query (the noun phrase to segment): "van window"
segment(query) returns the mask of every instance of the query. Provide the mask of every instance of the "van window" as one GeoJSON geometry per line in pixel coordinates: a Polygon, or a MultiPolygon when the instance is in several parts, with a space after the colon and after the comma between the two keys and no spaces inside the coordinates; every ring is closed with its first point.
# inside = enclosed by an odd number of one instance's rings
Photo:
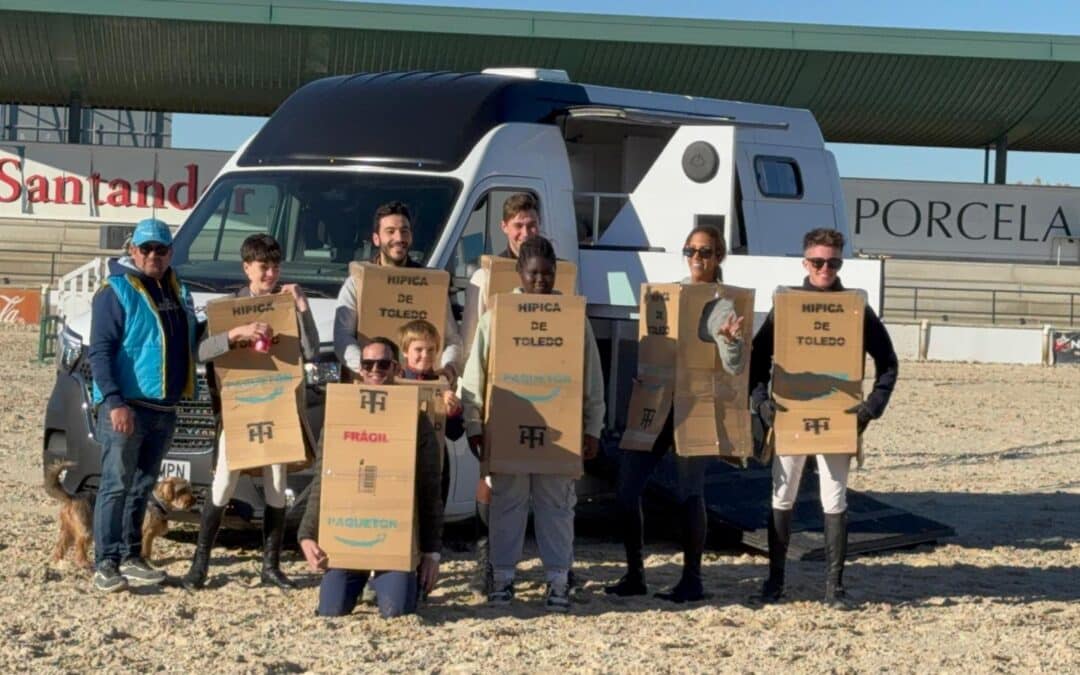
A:
{"type": "Polygon", "coordinates": [[[795,159],[786,157],[756,156],[754,162],[756,178],[761,195],[768,197],[799,199],[803,194],[803,185],[798,165],[795,159]]]}
{"type": "MultiPolygon", "coordinates": [[[[527,192],[536,197],[542,211],[543,205],[533,190],[518,188],[499,188],[484,193],[475,203],[460,237],[454,245],[447,268],[451,276],[451,305],[459,315],[463,310],[466,300],[466,291],[472,274],[479,268],[481,256],[485,254],[500,254],[507,246],[507,241],[501,230],[503,203],[511,196],[520,192],[527,192]]],[[[543,221],[541,216],[541,230],[543,221]]]]}
{"type": "Polygon", "coordinates": [[[371,238],[373,215],[378,206],[395,199],[407,204],[412,214],[413,238],[410,255],[416,263],[424,264],[440,238],[461,187],[460,181],[442,177],[399,174],[306,171],[302,172],[245,172],[225,176],[210,189],[177,234],[173,261],[182,275],[196,281],[243,281],[239,252],[243,240],[252,233],[267,233],[275,237],[283,247],[282,279],[336,285],[347,275],[348,262],[368,259],[374,254],[371,238]]]}
{"type": "Polygon", "coordinates": [[[526,192],[536,196],[533,190],[510,188],[497,188],[489,191],[482,195],[475,204],[461,235],[455,244],[448,268],[451,276],[466,281],[478,266],[480,257],[485,254],[500,253],[507,247],[507,241],[501,230],[503,204],[510,196],[522,192],[526,192]]]}

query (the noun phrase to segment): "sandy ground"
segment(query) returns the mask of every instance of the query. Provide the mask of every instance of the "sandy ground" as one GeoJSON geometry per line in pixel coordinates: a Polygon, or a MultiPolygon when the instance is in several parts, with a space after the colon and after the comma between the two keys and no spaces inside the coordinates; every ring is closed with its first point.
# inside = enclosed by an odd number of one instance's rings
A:
{"type": "MultiPolygon", "coordinates": [[[[759,610],[747,604],[765,574],[765,558],[736,551],[707,555],[705,573],[711,601],[677,609],[650,598],[616,602],[604,596],[600,586],[621,574],[621,547],[608,540],[578,539],[579,573],[587,580],[583,597],[571,616],[549,616],[540,609],[541,579],[534,549],[530,547],[519,601],[509,610],[488,609],[469,592],[470,554],[448,552],[440,587],[419,615],[385,622],[366,607],[344,619],[322,620],[313,616],[318,580],[293,552],[284,567],[304,586],[291,594],[256,587],[258,563],[252,548],[218,547],[210,589],[193,595],[178,588],[103,596],[93,591],[89,576],[66,563],[54,568],[46,561],[55,537],[56,506],[40,489],[41,418],[54,375],[51,366],[32,363],[37,338],[31,332],[3,331],[0,342],[0,459],[7,470],[0,474],[0,670],[270,672],[335,671],[550,672],[561,670],[607,672],[706,671],[739,672],[1080,672],[1080,369],[902,363],[901,381],[888,414],[866,433],[866,466],[853,474],[852,487],[954,526],[958,536],[937,546],[862,557],[849,563],[846,581],[860,604],[854,611],[828,610],[818,601],[823,583],[821,562],[789,563],[789,602],[759,610]]],[[[655,588],[674,582],[681,558],[671,544],[651,545],[647,575],[655,588]]],[[[172,575],[182,575],[192,550],[190,526],[185,533],[160,543],[159,563],[172,575]]]]}

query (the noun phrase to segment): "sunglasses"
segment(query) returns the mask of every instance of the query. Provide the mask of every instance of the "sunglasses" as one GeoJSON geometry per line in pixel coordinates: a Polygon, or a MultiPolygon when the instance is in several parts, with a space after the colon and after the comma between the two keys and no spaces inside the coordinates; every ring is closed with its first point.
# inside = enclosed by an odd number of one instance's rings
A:
{"type": "Polygon", "coordinates": [[[366,371],[384,372],[390,370],[394,362],[392,359],[361,359],[361,368],[366,371]]]}
{"type": "Polygon", "coordinates": [[[805,258],[812,265],[815,270],[821,270],[823,266],[827,265],[830,270],[838,270],[842,267],[843,261],[841,258],[834,257],[830,258],[805,258]]]}
{"type": "Polygon", "coordinates": [[[148,256],[152,253],[156,253],[159,257],[163,257],[169,253],[172,247],[161,244],[143,244],[138,246],[139,250],[144,256],[148,256]]]}
{"type": "Polygon", "coordinates": [[[695,248],[690,246],[686,246],[681,250],[685,258],[691,258],[697,255],[702,258],[709,258],[713,256],[714,252],[713,248],[709,247],[695,248]]]}

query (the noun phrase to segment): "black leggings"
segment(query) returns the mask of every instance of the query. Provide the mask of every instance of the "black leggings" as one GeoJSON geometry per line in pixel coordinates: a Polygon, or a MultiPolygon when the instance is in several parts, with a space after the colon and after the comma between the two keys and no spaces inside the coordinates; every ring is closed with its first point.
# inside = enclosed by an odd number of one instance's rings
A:
{"type": "MultiPolygon", "coordinates": [[[[628,565],[632,571],[643,569],[642,554],[644,529],[642,509],[642,497],[647,483],[667,453],[673,449],[673,414],[669,413],[664,425],[651,450],[647,452],[624,450],[621,456],[616,494],[623,541],[626,551],[628,565]]],[[[709,458],[689,458],[676,456],[677,482],[677,494],[682,517],[683,533],[684,571],[700,574],[700,563],[706,537],[706,515],[703,495],[704,473],[709,458]]]]}

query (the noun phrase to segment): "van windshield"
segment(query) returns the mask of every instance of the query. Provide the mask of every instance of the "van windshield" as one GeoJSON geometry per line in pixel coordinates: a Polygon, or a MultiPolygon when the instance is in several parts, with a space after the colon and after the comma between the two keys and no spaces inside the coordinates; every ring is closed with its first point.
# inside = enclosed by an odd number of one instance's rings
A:
{"type": "Polygon", "coordinates": [[[373,213],[382,204],[397,200],[407,204],[412,214],[413,240],[410,255],[416,263],[425,264],[441,235],[462,185],[452,178],[401,174],[309,171],[300,172],[235,173],[218,181],[177,233],[173,263],[182,278],[214,290],[225,290],[246,282],[240,264],[240,248],[245,238],[254,233],[269,233],[283,246],[282,280],[288,282],[295,281],[331,294],[346,276],[349,261],[370,259],[375,251],[371,238],[373,213]]]}

